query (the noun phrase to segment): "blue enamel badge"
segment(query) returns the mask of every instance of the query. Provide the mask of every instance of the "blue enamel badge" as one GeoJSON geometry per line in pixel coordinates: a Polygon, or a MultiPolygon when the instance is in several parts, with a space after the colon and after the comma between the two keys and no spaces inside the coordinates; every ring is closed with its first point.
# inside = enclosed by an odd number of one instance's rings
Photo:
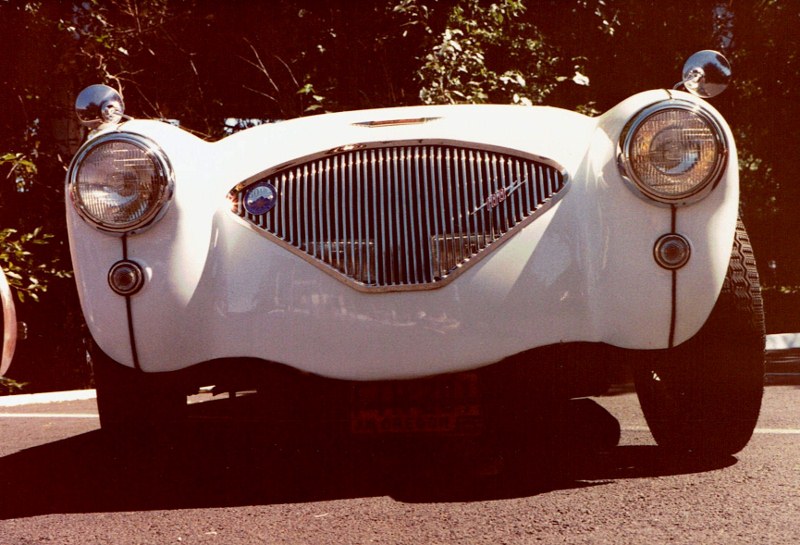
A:
{"type": "Polygon", "coordinates": [[[277,191],[271,183],[265,181],[261,181],[248,188],[244,196],[243,203],[245,209],[249,214],[256,215],[261,215],[265,214],[271,210],[277,202],[277,191]]]}

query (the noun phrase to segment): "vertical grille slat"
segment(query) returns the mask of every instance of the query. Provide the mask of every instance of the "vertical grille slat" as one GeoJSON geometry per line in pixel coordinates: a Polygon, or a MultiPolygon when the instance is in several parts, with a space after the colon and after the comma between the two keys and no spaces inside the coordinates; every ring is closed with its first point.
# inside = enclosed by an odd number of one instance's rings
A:
{"type": "Polygon", "coordinates": [[[462,267],[493,247],[500,239],[528,221],[568,184],[562,169],[548,160],[477,147],[437,144],[408,144],[342,151],[298,162],[276,172],[257,177],[234,188],[229,195],[234,213],[322,268],[361,289],[387,291],[436,287],[462,267]],[[275,207],[265,214],[253,215],[245,210],[248,187],[264,180],[273,185],[278,195],[275,207]]]}
{"type": "Polygon", "coordinates": [[[470,254],[473,253],[472,230],[470,225],[469,206],[470,201],[469,188],[469,172],[467,166],[467,154],[465,149],[459,150],[460,162],[460,170],[462,178],[462,182],[463,200],[464,206],[461,210],[463,211],[463,225],[467,240],[467,247],[470,254]]]}
{"type": "Polygon", "coordinates": [[[406,174],[405,164],[406,158],[406,152],[405,148],[400,148],[396,168],[399,173],[399,183],[400,187],[399,196],[399,206],[398,213],[402,223],[402,236],[405,258],[402,260],[404,265],[405,278],[411,280],[411,263],[414,257],[410,247],[411,240],[413,237],[410,231],[407,194],[409,190],[406,174]]]}
{"type": "Polygon", "coordinates": [[[367,265],[370,270],[370,266],[374,267],[374,280],[376,284],[380,284],[380,276],[378,262],[378,241],[377,237],[378,229],[378,216],[377,194],[375,170],[375,151],[373,148],[370,152],[369,161],[365,161],[365,176],[369,177],[371,188],[371,197],[372,225],[371,237],[373,249],[372,256],[372,262],[367,265]]]}
{"type": "MultiPolygon", "coordinates": [[[[422,181],[422,191],[424,194],[425,225],[426,228],[425,235],[425,241],[431,241],[433,234],[431,219],[432,202],[430,196],[430,187],[428,175],[428,169],[426,168],[428,152],[426,148],[420,148],[420,153],[423,163],[421,169],[418,165],[418,171],[422,173],[422,179],[418,175],[417,179],[422,181]]],[[[432,253],[436,250],[431,249],[429,252],[427,263],[425,269],[425,282],[431,282],[434,276],[432,253]]]]}
{"type": "Polygon", "coordinates": [[[391,158],[389,150],[379,149],[380,161],[378,167],[381,215],[380,229],[381,247],[380,254],[383,267],[383,272],[382,285],[387,285],[391,284],[392,278],[392,257],[389,249],[394,247],[393,238],[393,234],[391,229],[392,205],[388,191],[388,180],[391,180],[391,158]]]}
{"type": "MultiPolygon", "coordinates": [[[[422,242],[427,238],[427,231],[423,215],[424,203],[421,188],[418,187],[414,192],[414,200],[416,211],[415,216],[416,222],[417,237],[420,247],[419,263],[416,266],[414,284],[424,284],[426,281],[426,270],[422,255],[424,251],[422,242]]],[[[413,154],[412,160],[409,164],[409,171],[411,179],[420,180],[419,167],[420,155],[420,148],[415,148],[413,154]]]]}

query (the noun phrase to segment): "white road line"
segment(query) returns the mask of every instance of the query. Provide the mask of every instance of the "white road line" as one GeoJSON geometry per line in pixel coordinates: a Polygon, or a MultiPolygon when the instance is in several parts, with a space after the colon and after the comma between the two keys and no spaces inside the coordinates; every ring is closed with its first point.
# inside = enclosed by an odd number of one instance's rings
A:
{"type": "MultiPolygon", "coordinates": [[[[784,428],[756,428],[753,434],[776,435],[800,435],[800,429],[784,428]]],[[[622,431],[641,432],[650,432],[649,428],[645,426],[628,426],[622,428],[622,431]]]]}
{"type": "Polygon", "coordinates": [[[800,429],[791,429],[769,428],[756,428],[754,431],[755,434],[766,434],[789,435],[800,435],[800,429]]]}
{"type": "Polygon", "coordinates": [[[92,399],[96,398],[96,391],[92,389],[87,390],[81,390],[43,393],[0,396],[0,407],[12,407],[35,404],[70,401],[76,401],[92,399]]]}
{"type": "MultiPolygon", "coordinates": [[[[5,418],[19,418],[38,419],[42,418],[63,419],[98,419],[99,415],[88,413],[4,413],[0,412],[0,419],[5,418]]],[[[800,435],[800,429],[786,428],[756,428],[753,434],[772,435],[800,435]]],[[[639,432],[649,432],[649,428],[645,426],[627,426],[622,428],[622,431],[639,432]]]]}
{"type": "Polygon", "coordinates": [[[65,419],[96,419],[100,417],[96,414],[74,413],[0,413],[0,418],[23,418],[34,419],[38,418],[65,419]]]}

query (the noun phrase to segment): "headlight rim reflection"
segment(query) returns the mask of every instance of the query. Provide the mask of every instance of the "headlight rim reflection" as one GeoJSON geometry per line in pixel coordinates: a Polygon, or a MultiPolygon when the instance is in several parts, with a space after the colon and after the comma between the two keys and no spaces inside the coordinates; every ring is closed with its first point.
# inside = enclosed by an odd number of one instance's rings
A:
{"type": "MultiPolygon", "coordinates": [[[[629,186],[637,195],[654,204],[664,206],[681,206],[695,203],[707,197],[719,183],[727,166],[730,150],[726,133],[717,117],[701,105],[691,101],[680,99],[673,99],[658,102],[642,109],[632,116],[623,129],[618,143],[618,162],[620,173],[629,186]],[[634,147],[636,138],[644,126],[656,117],[671,111],[683,113],[694,117],[694,122],[704,124],[712,143],[714,151],[706,173],[700,181],[687,190],[679,192],[660,191],[652,178],[646,180],[637,168],[634,147]]],[[[688,168],[674,176],[659,168],[662,178],[676,180],[680,176],[692,170],[688,168]]],[[[648,142],[652,144],[661,133],[671,129],[667,127],[654,133],[648,142]]],[[[700,164],[702,157],[693,164],[700,164]]],[[[700,149],[698,156],[703,155],[700,149]]],[[[653,164],[653,170],[658,168],[653,164]]],[[[691,130],[684,128],[680,130],[691,130]]]]}
{"type": "MultiPolygon", "coordinates": [[[[108,233],[120,235],[139,233],[153,225],[166,213],[174,193],[174,173],[171,163],[162,149],[149,138],[135,133],[121,132],[113,132],[96,137],[85,144],[72,161],[68,173],[68,186],[67,191],[74,207],[80,217],[95,228],[108,233]],[[87,196],[92,190],[93,182],[99,195],[98,200],[111,195],[112,191],[104,190],[102,182],[80,181],[82,170],[92,155],[102,147],[117,142],[137,147],[142,153],[141,160],[148,160],[151,171],[153,197],[142,199],[139,192],[142,184],[134,184],[137,190],[135,196],[124,204],[134,203],[143,208],[143,212],[130,214],[130,219],[115,222],[108,214],[99,213],[91,208],[98,206],[96,202],[90,205],[87,196]]],[[[120,170],[122,177],[129,177],[129,172],[120,170]]],[[[114,174],[110,168],[109,176],[114,174]]],[[[114,205],[105,205],[112,209],[114,205]]]]}

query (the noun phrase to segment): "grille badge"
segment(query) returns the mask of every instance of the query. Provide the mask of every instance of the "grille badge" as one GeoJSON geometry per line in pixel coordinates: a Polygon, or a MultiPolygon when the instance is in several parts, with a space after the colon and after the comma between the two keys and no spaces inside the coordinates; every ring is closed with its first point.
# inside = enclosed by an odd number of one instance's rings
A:
{"type": "Polygon", "coordinates": [[[256,216],[265,214],[271,210],[277,202],[277,191],[273,185],[266,181],[261,181],[248,188],[245,196],[243,202],[245,209],[248,213],[256,216]]]}

